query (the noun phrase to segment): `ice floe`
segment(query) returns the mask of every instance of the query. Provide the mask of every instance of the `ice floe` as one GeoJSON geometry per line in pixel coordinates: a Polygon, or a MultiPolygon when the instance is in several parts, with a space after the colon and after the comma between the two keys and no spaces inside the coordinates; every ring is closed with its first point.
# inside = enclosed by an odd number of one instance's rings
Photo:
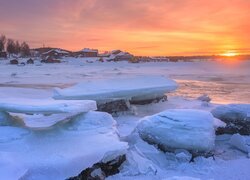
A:
{"type": "Polygon", "coordinates": [[[165,93],[173,91],[178,87],[175,81],[169,79],[162,76],[136,76],[131,78],[127,77],[128,78],[119,78],[102,80],[88,81],[82,82],[72,87],[67,88],[63,89],[56,88],[54,91],[54,97],[55,99],[84,100],[90,100],[103,101],[115,99],[141,100],[151,99],[159,97],[164,96],[165,93]]]}
{"type": "Polygon", "coordinates": [[[156,144],[165,150],[181,149],[185,149],[193,151],[199,151],[204,152],[212,150],[214,146],[215,135],[214,118],[211,113],[204,111],[199,110],[183,109],[170,109],[152,116],[144,117],[138,125],[137,129],[141,138],[150,143],[156,144]]]}
{"type": "Polygon", "coordinates": [[[6,179],[10,179],[14,177],[26,179],[64,179],[78,175],[83,170],[98,162],[107,161],[112,160],[118,156],[125,154],[127,149],[127,143],[120,141],[116,132],[115,122],[110,114],[99,112],[88,112],[79,115],[71,120],[60,124],[56,128],[45,130],[27,130],[22,128],[16,127],[1,126],[0,133],[0,158],[2,156],[6,157],[5,152],[8,152],[8,157],[15,157],[15,163],[6,162],[6,158],[1,158],[0,159],[1,168],[0,172],[7,171],[8,173],[1,174],[1,178],[6,179]]]}

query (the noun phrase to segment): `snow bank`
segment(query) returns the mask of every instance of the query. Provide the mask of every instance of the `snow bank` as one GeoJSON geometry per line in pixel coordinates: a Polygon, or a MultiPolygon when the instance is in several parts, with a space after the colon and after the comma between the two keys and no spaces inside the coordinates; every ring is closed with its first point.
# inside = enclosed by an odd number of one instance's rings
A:
{"type": "Polygon", "coordinates": [[[130,99],[138,97],[151,98],[157,96],[163,96],[165,93],[173,91],[177,88],[177,84],[174,81],[161,76],[138,76],[131,78],[117,78],[115,79],[88,81],[80,83],[72,87],[64,89],[60,89],[56,88],[54,92],[54,99],[68,99],[72,100],[77,99],[88,100],[94,100],[98,101],[102,100],[123,99],[130,99]]]}
{"type": "Polygon", "coordinates": [[[168,110],[155,115],[146,117],[141,120],[137,127],[140,137],[144,140],[150,143],[156,144],[160,146],[165,150],[184,149],[195,151],[204,152],[212,150],[214,146],[215,137],[214,122],[214,118],[211,113],[204,111],[199,110],[179,109],[174,109],[172,110],[168,110]]]}
{"type": "Polygon", "coordinates": [[[39,114],[55,114],[62,113],[83,112],[87,112],[91,110],[96,110],[96,105],[95,101],[89,101],[91,100],[85,101],[58,101],[51,99],[8,99],[10,100],[0,101],[0,111],[3,111],[15,113],[39,114]]]}
{"type": "Polygon", "coordinates": [[[87,112],[79,115],[71,120],[60,124],[55,128],[47,130],[26,130],[21,128],[7,127],[1,127],[0,132],[1,141],[0,142],[0,165],[4,165],[2,168],[10,173],[1,173],[1,179],[12,179],[12,177],[17,177],[21,179],[35,179],[39,180],[48,179],[66,179],[78,175],[83,170],[89,167],[93,166],[93,164],[103,161],[108,161],[118,156],[125,154],[127,149],[127,142],[121,142],[116,132],[115,122],[109,114],[100,112],[87,112]],[[15,164],[10,161],[6,161],[6,159],[10,159],[10,157],[15,157],[15,164]],[[15,176],[10,172],[16,172],[15,176]],[[23,167],[20,170],[19,167],[23,167]]]}

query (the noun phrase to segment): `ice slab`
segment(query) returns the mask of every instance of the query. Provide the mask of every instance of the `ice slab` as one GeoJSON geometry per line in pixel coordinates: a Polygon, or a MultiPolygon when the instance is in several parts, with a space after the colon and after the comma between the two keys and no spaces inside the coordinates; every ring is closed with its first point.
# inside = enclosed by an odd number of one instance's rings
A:
{"type": "Polygon", "coordinates": [[[91,112],[93,111],[81,114],[69,121],[61,124],[55,128],[47,130],[28,130],[29,133],[24,135],[18,129],[14,129],[9,133],[4,133],[5,140],[0,143],[0,165],[4,165],[4,169],[9,172],[5,173],[3,179],[10,179],[14,177],[12,172],[16,172],[17,179],[34,179],[38,180],[49,179],[66,179],[78,175],[83,170],[89,167],[93,166],[93,164],[103,161],[108,161],[120,155],[125,154],[128,147],[126,142],[121,142],[116,132],[115,121],[110,114],[99,112],[91,112]],[[15,157],[15,163],[12,162],[10,157],[15,157]],[[15,136],[13,141],[13,132],[15,136]]]}
{"type": "Polygon", "coordinates": [[[60,122],[68,121],[75,116],[79,114],[79,112],[74,112],[76,113],[64,113],[48,115],[38,114],[31,115],[23,114],[15,114],[11,113],[11,116],[16,117],[13,119],[18,119],[20,122],[20,120],[25,124],[23,125],[30,128],[41,129],[47,128],[51,127],[60,122]]]}
{"type": "Polygon", "coordinates": [[[177,86],[176,82],[167,78],[160,76],[134,76],[136,77],[128,78],[105,79],[99,80],[82,82],[74,86],[69,88],[63,89],[56,88],[54,91],[54,99],[64,99],[75,100],[79,99],[84,100],[94,100],[98,101],[102,100],[119,99],[130,99],[138,97],[142,100],[142,97],[149,98],[154,97],[161,96],[168,92],[176,90],[177,86]]]}
{"type": "Polygon", "coordinates": [[[141,138],[150,143],[158,144],[158,145],[162,146],[165,150],[184,149],[193,151],[204,152],[212,150],[214,146],[215,136],[214,118],[210,112],[203,111],[199,110],[185,109],[175,109],[162,112],[155,115],[146,117],[142,119],[140,123],[138,124],[137,129],[141,138]]]}
{"type": "Polygon", "coordinates": [[[234,134],[230,139],[229,143],[234,147],[244,152],[249,153],[250,151],[250,146],[248,146],[244,138],[244,137],[239,134],[234,134]]]}
{"type": "Polygon", "coordinates": [[[250,123],[250,104],[231,104],[227,105],[222,105],[217,107],[211,111],[214,116],[222,120],[227,121],[249,121],[250,123]]]}
{"type": "Polygon", "coordinates": [[[35,114],[54,114],[65,113],[82,112],[86,112],[97,109],[95,101],[88,100],[82,101],[68,101],[49,99],[8,99],[0,101],[0,111],[4,111],[14,113],[35,114]]]}

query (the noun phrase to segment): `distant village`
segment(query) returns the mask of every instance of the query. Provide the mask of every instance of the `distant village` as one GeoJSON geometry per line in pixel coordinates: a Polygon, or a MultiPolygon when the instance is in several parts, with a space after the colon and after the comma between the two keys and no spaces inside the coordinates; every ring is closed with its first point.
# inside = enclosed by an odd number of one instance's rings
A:
{"type": "MultiPolygon", "coordinates": [[[[4,35],[0,35],[0,60],[8,60],[10,64],[14,64],[18,65],[19,64],[23,65],[28,64],[34,64],[34,61],[39,61],[42,63],[61,63],[64,58],[80,58],[84,60],[89,63],[93,63],[94,62],[88,59],[92,58],[100,62],[109,62],[114,61],[112,62],[126,61],[131,63],[150,62],[178,62],[182,61],[187,62],[212,60],[223,59],[228,59],[233,57],[223,57],[218,55],[206,56],[152,56],[154,57],[146,56],[135,56],[129,52],[125,52],[121,50],[117,50],[107,51],[103,53],[99,53],[98,49],[85,48],[79,51],[71,51],[63,49],[57,48],[45,47],[33,49],[30,49],[29,45],[25,42],[20,43],[11,39],[7,39],[4,35]],[[24,59],[22,58],[27,58],[26,62],[20,62],[19,59],[24,59]]],[[[250,55],[240,55],[236,57],[239,60],[250,60],[250,55]]]]}

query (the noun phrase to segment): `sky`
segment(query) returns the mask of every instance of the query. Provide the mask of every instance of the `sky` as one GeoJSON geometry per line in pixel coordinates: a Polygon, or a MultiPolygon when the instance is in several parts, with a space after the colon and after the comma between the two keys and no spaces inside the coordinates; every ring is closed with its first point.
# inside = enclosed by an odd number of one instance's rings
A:
{"type": "Polygon", "coordinates": [[[250,0],[0,0],[0,34],[4,34],[8,37],[21,41],[27,41],[32,48],[45,46],[58,47],[70,50],[80,50],[86,47],[99,49],[101,51],[119,49],[130,52],[136,55],[197,55],[220,54],[229,52],[244,53],[250,53],[250,14],[249,10],[250,4],[250,0]]]}

